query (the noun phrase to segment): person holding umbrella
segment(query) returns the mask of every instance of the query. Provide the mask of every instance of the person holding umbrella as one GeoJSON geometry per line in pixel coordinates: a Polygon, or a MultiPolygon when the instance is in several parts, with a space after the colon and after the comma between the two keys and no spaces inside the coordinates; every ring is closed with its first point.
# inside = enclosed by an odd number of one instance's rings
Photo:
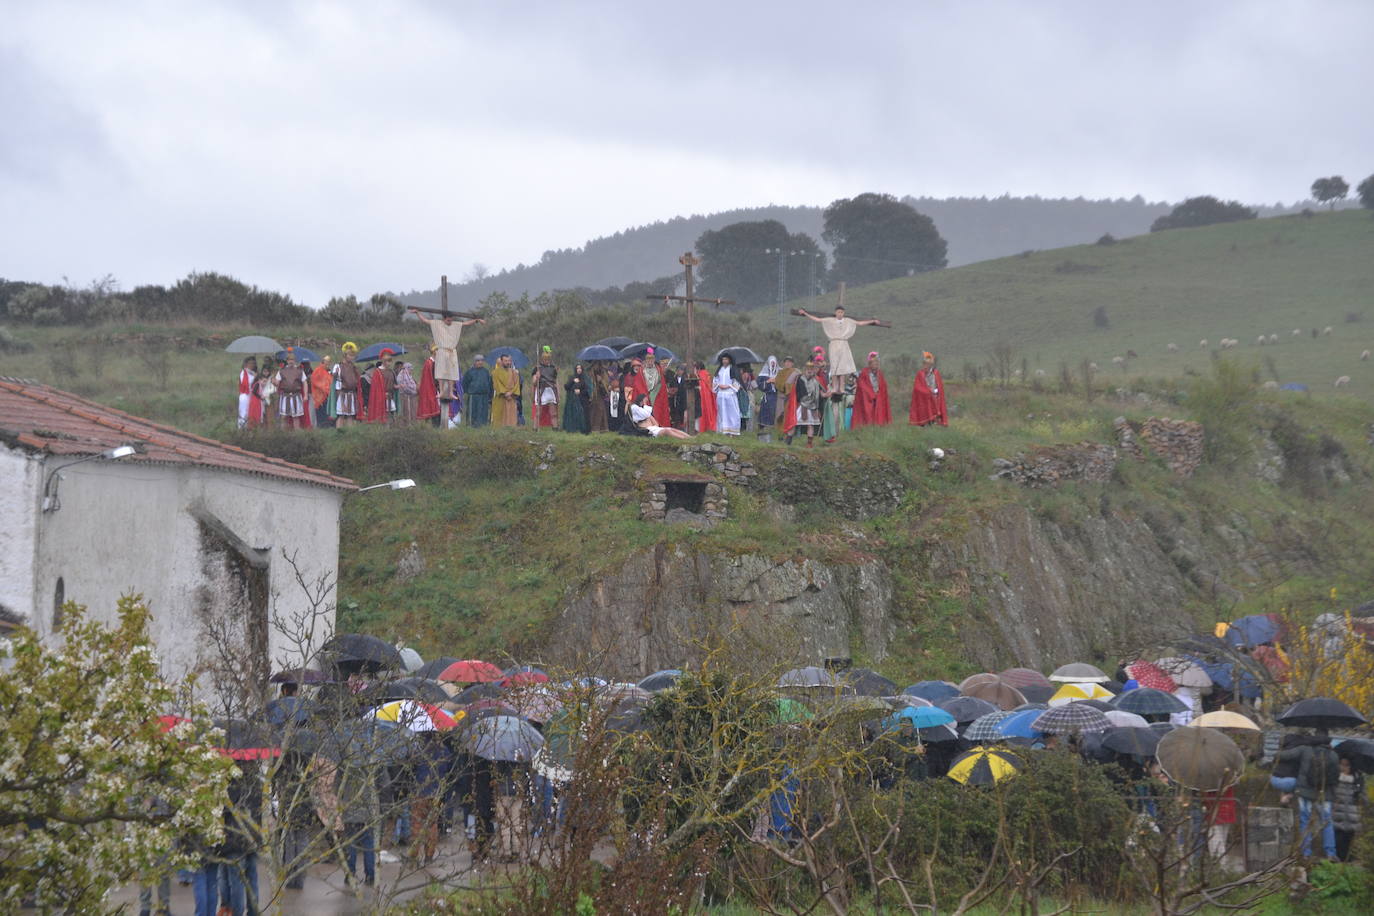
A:
{"type": "Polygon", "coordinates": [[[1341,770],[1338,758],[1327,738],[1318,743],[1306,744],[1280,752],[1276,761],[1298,763],[1294,794],[1298,797],[1299,813],[1299,827],[1302,839],[1302,855],[1311,856],[1315,829],[1309,829],[1314,811],[1319,819],[1324,854],[1329,858],[1337,858],[1336,839],[1332,817],[1332,805],[1341,770]]]}
{"type": "Polygon", "coordinates": [[[1349,756],[1339,756],[1340,773],[1334,789],[1332,814],[1337,858],[1343,862],[1349,861],[1353,841],[1362,824],[1362,809],[1365,799],[1365,782],[1363,774],[1356,770],[1349,756]]]}
{"type": "Polygon", "coordinates": [[[239,377],[238,388],[237,426],[241,430],[248,426],[253,398],[253,386],[257,373],[257,361],[255,356],[248,356],[243,360],[239,377]]]}

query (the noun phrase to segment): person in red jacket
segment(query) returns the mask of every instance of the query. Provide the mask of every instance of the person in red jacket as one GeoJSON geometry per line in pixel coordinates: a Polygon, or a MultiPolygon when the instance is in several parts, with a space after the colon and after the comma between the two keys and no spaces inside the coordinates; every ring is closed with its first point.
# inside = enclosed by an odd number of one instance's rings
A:
{"type": "Polygon", "coordinates": [[[435,357],[436,345],[430,344],[430,355],[423,363],[421,378],[419,382],[416,418],[420,420],[428,420],[436,427],[440,425],[440,408],[437,385],[435,375],[435,357]]]}
{"type": "Polygon", "coordinates": [[[886,379],[880,368],[878,353],[874,350],[868,354],[867,366],[857,373],[855,396],[851,420],[851,428],[856,429],[866,426],[885,426],[891,424],[891,411],[886,379]]]}
{"type": "Polygon", "coordinates": [[[909,416],[910,425],[925,426],[937,423],[943,426],[948,426],[946,400],[944,385],[933,354],[927,351],[923,353],[923,363],[916,376],[913,386],[909,416]]]}
{"type": "Polygon", "coordinates": [[[707,371],[703,362],[697,361],[694,370],[697,381],[697,390],[699,405],[699,432],[714,432],[716,427],[716,410],[715,399],[711,391],[711,376],[707,371]]]}

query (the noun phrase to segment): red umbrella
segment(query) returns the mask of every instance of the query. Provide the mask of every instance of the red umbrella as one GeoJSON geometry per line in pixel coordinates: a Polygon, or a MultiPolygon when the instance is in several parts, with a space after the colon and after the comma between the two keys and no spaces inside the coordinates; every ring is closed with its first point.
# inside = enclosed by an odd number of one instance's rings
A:
{"type": "Polygon", "coordinates": [[[1155,689],[1170,693],[1178,689],[1178,685],[1173,678],[1155,663],[1143,660],[1138,660],[1126,667],[1126,673],[1142,687],[1155,689]]]}
{"type": "Polygon", "coordinates": [[[468,683],[478,683],[499,681],[505,676],[503,671],[493,664],[484,661],[473,659],[456,661],[443,670],[438,676],[438,680],[468,683]]]}

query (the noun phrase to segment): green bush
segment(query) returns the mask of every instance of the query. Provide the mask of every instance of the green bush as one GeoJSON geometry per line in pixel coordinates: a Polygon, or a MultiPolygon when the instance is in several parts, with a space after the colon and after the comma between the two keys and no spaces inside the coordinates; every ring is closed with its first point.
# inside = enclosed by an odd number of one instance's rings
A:
{"type": "Polygon", "coordinates": [[[1234,362],[1222,359],[1215,361],[1211,378],[1198,381],[1188,391],[1186,405],[1204,428],[1204,457],[1210,463],[1226,468],[1235,467],[1252,454],[1250,439],[1253,428],[1255,394],[1252,373],[1234,362]]]}

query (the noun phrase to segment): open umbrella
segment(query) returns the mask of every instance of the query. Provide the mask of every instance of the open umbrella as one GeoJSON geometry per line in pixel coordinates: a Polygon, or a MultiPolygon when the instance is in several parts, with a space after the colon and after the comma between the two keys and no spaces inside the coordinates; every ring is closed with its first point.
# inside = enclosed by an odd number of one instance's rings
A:
{"type": "Polygon", "coordinates": [[[544,737],[531,724],[520,718],[511,716],[493,716],[476,721],[463,732],[463,745],[472,753],[487,760],[513,762],[526,762],[531,760],[544,743],[544,737]]]}
{"type": "Polygon", "coordinates": [[[484,698],[466,705],[463,710],[467,716],[474,720],[485,717],[496,716],[520,716],[520,711],[506,699],[484,698]]]}
{"type": "Polygon", "coordinates": [[[1334,698],[1316,697],[1298,701],[1276,717],[1277,721],[1285,726],[1327,729],[1359,726],[1366,723],[1366,718],[1343,702],[1334,698]]]}
{"type": "MultiPolygon", "coordinates": [[[[314,351],[304,347],[298,346],[294,346],[292,349],[297,362],[304,362],[308,361],[314,364],[318,364],[321,358],[314,351]]],[[[287,349],[281,349],[274,354],[277,360],[284,363],[288,357],[287,349]]]]}
{"type": "Polygon", "coordinates": [[[977,684],[965,691],[966,695],[972,697],[984,700],[1003,710],[1012,710],[1025,703],[1026,699],[1021,692],[1000,680],[995,682],[986,682],[977,684]]]}
{"type": "Polygon", "coordinates": [[[1047,703],[1057,690],[1057,685],[1048,683],[1044,684],[1032,684],[1017,688],[1028,702],[1041,703],[1047,703]]]}
{"type": "Polygon", "coordinates": [[[1346,739],[1333,746],[1339,758],[1350,760],[1352,767],[1364,773],[1374,773],[1374,741],[1367,739],[1346,739]]]}
{"type": "Polygon", "coordinates": [[[1157,665],[1149,661],[1139,660],[1126,667],[1127,674],[1138,683],[1140,687],[1156,689],[1171,693],[1179,687],[1172,677],[1157,665]]]}
{"type": "Polygon", "coordinates": [[[1192,719],[1187,725],[1194,727],[1201,727],[1239,729],[1261,731],[1260,727],[1248,717],[1240,713],[1228,710],[1215,710],[1192,719]]]}
{"type": "Polygon", "coordinates": [[[1150,725],[1143,717],[1135,713],[1112,708],[1104,713],[1113,727],[1133,727],[1146,728],[1150,725]]]}
{"type": "Polygon", "coordinates": [[[651,346],[654,350],[655,359],[667,359],[671,361],[677,359],[676,355],[666,348],[652,343],[644,342],[634,342],[619,350],[618,357],[622,359],[630,359],[636,357],[643,357],[651,346]]]}
{"type": "Polygon", "coordinates": [[[412,699],[431,704],[440,704],[450,701],[450,696],[438,681],[417,677],[407,677],[390,682],[379,687],[374,695],[377,702],[412,699]]]}
{"type": "Polygon", "coordinates": [[[897,685],[892,681],[869,669],[859,668],[843,672],[842,677],[845,683],[852,687],[855,693],[863,696],[880,697],[889,696],[897,693],[897,685]]]}
{"type": "Polygon", "coordinates": [[[369,345],[356,354],[355,362],[364,362],[379,359],[383,350],[391,350],[393,355],[398,356],[407,352],[406,348],[402,344],[394,342],[380,342],[369,345]]]}
{"type": "Polygon", "coordinates": [[[275,673],[269,679],[269,683],[288,683],[310,685],[325,683],[330,680],[324,672],[313,668],[305,667],[301,668],[286,669],[275,673]]]}
{"type": "Polygon", "coordinates": [[[1058,667],[1047,679],[1053,682],[1064,683],[1104,683],[1110,680],[1109,676],[1093,665],[1079,662],[1075,662],[1058,667]]]}
{"type": "Polygon", "coordinates": [[[1070,735],[1104,731],[1111,727],[1104,713],[1082,703],[1068,703],[1068,704],[1050,709],[1040,714],[1033,724],[1034,728],[1047,734],[1070,735]]]}
{"type": "Polygon", "coordinates": [[[1154,715],[1165,715],[1186,710],[1190,707],[1173,694],[1147,687],[1124,692],[1113,700],[1112,704],[1115,708],[1143,716],[1154,715]]]}
{"type": "Polygon", "coordinates": [[[683,673],[680,669],[667,669],[653,673],[641,680],[638,685],[641,689],[651,692],[656,692],[668,689],[674,686],[683,673]]]}
{"type": "Polygon", "coordinates": [[[613,732],[625,735],[644,730],[647,726],[644,720],[644,712],[647,706],[643,701],[631,699],[619,701],[612,706],[605,720],[605,727],[608,732],[613,732]]]}
{"type": "Polygon", "coordinates": [[[890,707],[878,697],[871,696],[843,695],[826,701],[819,711],[820,717],[827,721],[854,724],[883,719],[891,714],[890,707]]]}
{"type": "Polygon", "coordinates": [[[435,705],[411,699],[403,699],[385,703],[372,710],[372,717],[380,722],[392,723],[413,732],[441,731],[454,728],[457,723],[456,719],[435,705]]]}
{"type": "Polygon", "coordinates": [[[414,676],[432,679],[439,679],[439,675],[447,668],[454,663],[460,661],[457,657],[443,656],[426,662],[413,672],[414,676]]]}
{"type": "Polygon", "coordinates": [[[281,345],[271,338],[259,335],[250,335],[235,339],[226,346],[225,352],[246,354],[275,353],[282,349],[281,345]]]}
{"type": "Polygon", "coordinates": [[[1150,722],[1148,727],[1152,730],[1162,735],[1164,735],[1180,727],[1170,721],[1150,722]]]}
{"type": "Polygon", "coordinates": [[[1141,757],[1152,757],[1162,736],[1147,727],[1116,727],[1107,731],[1101,741],[1101,746],[1118,753],[1130,754],[1141,757]]]}
{"type": "Polygon", "coordinates": [[[719,362],[721,355],[729,355],[735,364],[746,363],[758,365],[764,362],[764,358],[760,356],[751,349],[744,346],[725,347],[716,353],[712,361],[719,362]]]}
{"type": "Polygon", "coordinates": [[[1003,681],[1018,689],[1035,685],[1050,686],[1052,682],[1040,672],[1033,669],[1022,667],[1013,667],[1002,671],[999,675],[1003,681]]]}
{"type": "Polygon", "coordinates": [[[369,634],[347,633],[338,634],[326,641],[321,650],[322,654],[340,666],[371,670],[390,669],[399,671],[402,667],[402,661],[397,648],[377,637],[369,634]]]}
{"type": "Polygon", "coordinates": [[[564,708],[562,702],[552,690],[542,686],[536,686],[511,690],[504,699],[514,707],[520,715],[533,721],[542,723],[547,722],[564,708]]]}
{"type": "Polygon", "coordinates": [[[237,760],[257,760],[274,758],[281,756],[281,749],[267,722],[237,718],[230,719],[213,719],[214,727],[224,730],[224,738],[216,745],[221,754],[237,760]]]}
{"type": "Polygon", "coordinates": [[[580,361],[614,361],[618,359],[619,355],[617,350],[609,346],[599,344],[595,344],[584,348],[576,354],[576,359],[580,361]]]}
{"type": "Polygon", "coordinates": [[[903,689],[901,693],[925,699],[933,703],[960,695],[958,687],[946,681],[926,680],[911,685],[903,689]]]}
{"type": "Polygon", "coordinates": [[[498,685],[504,687],[548,683],[551,679],[547,673],[535,666],[523,665],[505,669],[503,673],[504,677],[497,681],[498,685]]]}
{"type": "Polygon", "coordinates": [[[1024,764],[1018,755],[1006,749],[992,748],[976,748],[961,754],[951,764],[946,776],[964,785],[991,785],[1013,776],[1023,768],[1024,764]]]}
{"type": "Polygon", "coordinates": [[[998,675],[988,672],[984,672],[971,675],[963,679],[957,686],[961,694],[968,695],[969,688],[988,683],[997,683],[1000,679],[998,675]]]}
{"type": "Polygon", "coordinates": [[[1230,645],[1238,647],[1250,647],[1272,642],[1280,636],[1281,624],[1278,618],[1272,614],[1256,614],[1243,617],[1231,622],[1223,637],[1230,645]]]}
{"type": "Polygon", "coordinates": [[[475,659],[468,659],[455,662],[443,670],[438,676],[439,680],[467,683],[477,683],[496,682],[502,680],[505,676],[504,671],[491,663],[475,659]]]}
{"type": "Polygon", "coordinates": [[[1111,700],[1113,695],[1104,688],[1095,683],[1064,683],[1047,701],[1050,707],[1061,706],[1068,703],[1091,700],[1111,700]]]}
{"type": "Polygon", "coordinates": [[[1000,723],[1015,713],[1000,710],[985,714],[972,721],[965,730],[963,736],[965,740],[977,743],[1000,741],[1004,736],[999,730],[1000,723]]]}
{"type": "MultiPolygon", "coordinates": [[[[1216,687],[1247,699],[1257,699],[1262,693],[1257,676],[1243,665],[1232,661],[1214,661],[1201,657],[1188,656],[1180,660],[1189,662],[1216,687]]],[[[1187,685],[1183,677],[1176,673],[1170,673],[1183,687],[1187,685]]],[[[1170,671],[1161,659],[1160,666],[1170,671]]]]}
{"type": "Polygon", "coordinates": [[[899,709],[905,706],[930,706],[934,705],[929,700],[908,694],[899,694],[897,695],[883,698],[894,710],[899,709]]]}
{"type": "Polygon", "coordinates": [[[502,346],[494,349],[488,353],[486,358],[489,366],[494,366],[498,358],[502,356],[511,356],[513,368],[520,369],[527,368],[532,361],[519,348],[511,346],[502,346]]]}
{"type": "Polygon", "coordinates": [[[1245,764],[1244,754],[1231,738],[1220,730],[1207,728],[1176,728],[1161,737],[1154,754],[1168,778],[1186,787],[1202,791],[1221,791],[1240,780],[1245,764]]]}
{"type": "Polygon", "coordinates": [[[452,702],[462,705],[470,704],[482,699],[503,699],[506,692],[492,683],[475,683],[463,689],[452,696],[452,702]]]}
{"type": "Polygon", "coordinates": [[[787,697],[777,697],[772,721],[776,724],[790,724],[799,723],[814,718],[814,713],[804,704],[794,699],[787,697]]]}
{"type": "Polygon", "coordinates": [[[632,338],[620,336],[622,337],[610,337],[597,340],[595,345],[608,347],[618,352],[620,350],[634,343],[632,338]]]}
{"type": "Polygon", "coordinates": [[[838,689],[841,685],[832,672],[824,668],[813,666],[807,666],[790,670],[781,675],[777,683],[777,687],[792,688],[821,688],[838,689]]]}
{"type": "Polygon", "coordinates": [[[1153,663],[1180,687],[1194,688],[1205,692],[1213,686],[1214,681],[1206,667],[1193,657],[1185,656],[1160,658],[1153,663]]]}
{"type": "Polygon", "coordinates": [[[1035,739],[1043,736],[1043,732],[1033,726],[1044,710],[1030,709],[1015,712],[998,723],[998,731],[1002,736],[1026,739],[1035,739]]]}
{"type": "Polygon", "coordinates": [[[916,729],[921,729],[952,724],[956,721],[954,715],[943,709],[933,706],[908,706],[896,711],[882,721],[882,726],[889,730],[896,729],[906,725],[916,729]]]}
{"type": "Polygon", "coordinates": [[[970,722],[987,713],[997,711],[997,707],[986,701],[972,697],[960,696],[936,702],[937,706],[950,713],[961,726],[970,722]]]}
{"type": "Polygon", "coordinates": [[[317,751],[322,756],[337,763],[346,762],[362,766],[374,766],[394,763],[405,759],[413,749],[412,732],[393,724],[370,718],[342,720],[320,736],[317,751]]]}

